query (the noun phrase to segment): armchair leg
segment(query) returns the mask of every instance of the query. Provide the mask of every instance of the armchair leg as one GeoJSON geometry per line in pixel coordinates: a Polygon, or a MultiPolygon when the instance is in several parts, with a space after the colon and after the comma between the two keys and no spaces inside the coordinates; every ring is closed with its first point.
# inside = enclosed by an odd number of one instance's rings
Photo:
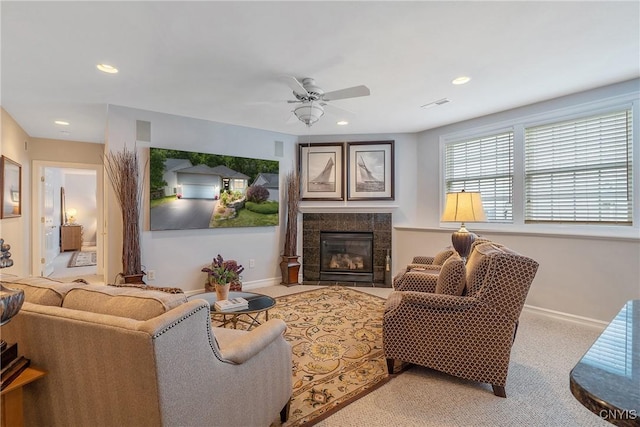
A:
{"type": "Polygon", "coordinates": [[[282,409],[280,413],[280,417],[281,423],[285,423],[288,420],[289,416],[290,404],[290,400],[288,400],[286,404],[282,409]]]}
{"type": "Polygon", "coordinates": [[[492,384],[493,391],[495,396],[506,398],[506,394],[505,387],[503,386],[496,385],[492,384]]]}
{"type": "Polygon", "coordinates": [[[388,373],[391,375],[394,373],[394,363],[395,361],[396,360],[387,358],[386,360],[388,373]]]}

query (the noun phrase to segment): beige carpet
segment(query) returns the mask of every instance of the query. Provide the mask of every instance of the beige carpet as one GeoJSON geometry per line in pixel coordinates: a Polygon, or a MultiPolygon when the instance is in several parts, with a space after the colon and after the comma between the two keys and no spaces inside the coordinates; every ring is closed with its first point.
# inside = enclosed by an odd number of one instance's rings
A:
{"type": "Polygon", "coordinates": [[[69,261],[68,266],[70,268],[74,267],[78,267],[93,266],[97,264],[97,251],[75,251],[72,255],[69,261]]]}

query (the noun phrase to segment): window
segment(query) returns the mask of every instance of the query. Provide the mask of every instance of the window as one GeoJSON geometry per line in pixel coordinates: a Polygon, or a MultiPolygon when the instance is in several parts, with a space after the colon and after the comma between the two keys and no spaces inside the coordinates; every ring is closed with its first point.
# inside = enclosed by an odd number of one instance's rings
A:
{"type": "Polygon", "coordinates": [[[541,222],[632,225],[631,139],[631,109],[533,127],[525,129],[525,223],[541,222]]]}
{"type": "Polygon", "coordinates": [[[445,147],[445,186],[447,192],[458,192],[462,190],[481,192],[482,200],[488,222],[513,222],[512,192],[513,184],[513,132],[510,131],[494,135],[463,141],[447,143],[445,147]]]}

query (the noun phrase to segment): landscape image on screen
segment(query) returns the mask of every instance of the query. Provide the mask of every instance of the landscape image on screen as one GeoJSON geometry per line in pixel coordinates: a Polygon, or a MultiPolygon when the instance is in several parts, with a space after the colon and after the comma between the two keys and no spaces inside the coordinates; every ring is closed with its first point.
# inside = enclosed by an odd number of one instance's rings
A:
{"type": "Polygon", "coordinates": [[[279,161],[257,159],[157,148],[150,148],[150,174],[149,178],[150,194],[150,230],[174,230],[231,227],[273,226],[279,225],[279,161]]]}

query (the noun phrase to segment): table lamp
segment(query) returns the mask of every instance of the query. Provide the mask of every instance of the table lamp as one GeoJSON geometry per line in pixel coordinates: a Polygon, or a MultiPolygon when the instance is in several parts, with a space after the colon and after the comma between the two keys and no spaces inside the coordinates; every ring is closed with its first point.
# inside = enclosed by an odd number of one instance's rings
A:
{"type": "Polygon", "coordinates": [[[469,254],[470,248],[477,235],[468,231],[465,226],[465,222],[485,222],[486,218],[481,199],[481,194],[478,192],[467,192],[463,190],[461,192],[447,193],[445,208],[441,218],[442,222],[461,222],[461,228],[452,234],[452,244],[462,258],[466,258],[469,254]]]}
{"type": "Polygon", "coordinates": [[[76,221],[77,210],[73,208],[68,208],[70,209],[67,209],[66,213],[68,217],[68,220],[70,224],[74,224],[76,221]]]}

